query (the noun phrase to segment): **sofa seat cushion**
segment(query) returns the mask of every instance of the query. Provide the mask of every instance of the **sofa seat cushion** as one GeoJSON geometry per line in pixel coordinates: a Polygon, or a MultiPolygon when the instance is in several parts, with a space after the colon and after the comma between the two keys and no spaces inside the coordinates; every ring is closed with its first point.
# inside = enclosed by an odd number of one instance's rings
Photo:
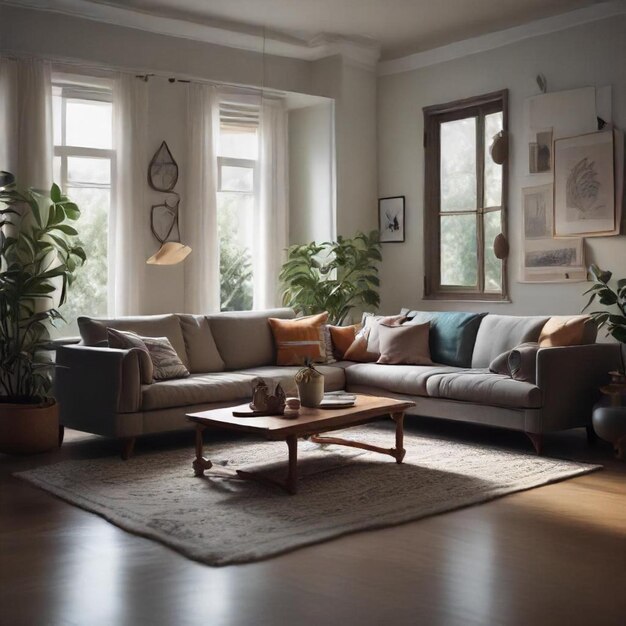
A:
{"type": "Polygon", "coordinates": [[[254,377],[237,373],[226,372],[224,373],[202,374],[193,374],[187,378],[162,381],[142,386],[142,410],[147,411],[172,407],[181,407],[198,404],[218,402],[231,402],[250,400],[252,396],[254,377]]]}
{"type": "MultiPolygon", "coordinates": [[[[297,387],[294,379],[295,375],[301,368],[298,366],[261,366],[261,367],[239,370],[238,373],[261,378],[270,386],[270,390],[273,391],[272,386],[280,383],[287,395],[297,395],[297,387]]],[[[315,364],[315,368],[324,375],[324,380],[325,392],[344,390],[346,380],[343,366],[327,365],[321,365],[315,364]]]]}
{"type": "Polygon", "coordinates": [[[485,405],[512,408],[540,408],[542,404],[542,395],[540,389],[534,384],[514,380],[508,376],[491,373],[487,370],[466,370],[459,372],[435,375],[428,378],[426,385],[428,396],[468,402],[485,405]]]}
{"type": "Polygon", "coordinates": [[[348,389],[352,386],[376,387],[384,391],[410,395],[427,396],[426,384],[429,377],[437,374],[450,373],[462,371],[458,368],[440,365],[423,366],[413,365],[389,365],[373,363],[358,363],[346,368],[346,376],[348,389]]]}

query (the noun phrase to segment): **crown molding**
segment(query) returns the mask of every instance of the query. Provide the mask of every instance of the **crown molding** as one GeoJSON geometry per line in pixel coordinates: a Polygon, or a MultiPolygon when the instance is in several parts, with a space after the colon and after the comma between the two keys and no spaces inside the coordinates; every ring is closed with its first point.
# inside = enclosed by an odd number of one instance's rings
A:
{"type": "Polygon", "coordinates": [[[0,0],[0,5],[5,5],[66,15],[140,30],[157,34],[182,38],[253,52],[308,61],[314,61],[340,53],[347,61],[374,70],[380,57],[380,49],[378,45],[364,40],[355,40],[344,37],[321,34],[307,41],[279,33],[269,32],[264,36],[260,29],[255,33],[198,23],[180,19],[153,15],[145,12],[87,0],[0,0]]]}
{"type": "Polygon", "coordinates": [[[406,72],[454,60],[463,57],[499,48],[519,41],[568,29],[583,24],[626,14],[626,0],[615,0],[608,2],[604,2],[566,13],[538,20],[519,26],[479,36],[392,60],[380,62],[377,69],[378,76],[382,76],[406,72]]]}

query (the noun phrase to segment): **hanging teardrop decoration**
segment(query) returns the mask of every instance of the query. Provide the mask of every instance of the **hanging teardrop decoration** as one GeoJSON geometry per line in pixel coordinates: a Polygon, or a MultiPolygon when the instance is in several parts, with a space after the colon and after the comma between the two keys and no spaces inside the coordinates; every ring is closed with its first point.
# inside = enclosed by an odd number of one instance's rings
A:
{"type": "Polygon", "coordinates": [[[166,142],[164,140],[161,145],[154,155],[149,165],[148,178],[149,185],[154,189],[158,191],[167,192],[172,191],[176,184],[178,179],[179,171],[178,166],[166,142]]]}

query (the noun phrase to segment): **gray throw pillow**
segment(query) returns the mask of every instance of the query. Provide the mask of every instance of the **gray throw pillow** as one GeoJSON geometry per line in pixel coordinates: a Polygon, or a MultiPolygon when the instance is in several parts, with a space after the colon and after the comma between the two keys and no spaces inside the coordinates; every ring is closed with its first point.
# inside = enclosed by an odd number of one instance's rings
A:
{"type": "Polygon", "coordinates": [[[536,384],[536,367],[537,353],[540,348],[539,343],[525,343],[518,346],[509,352],[508,363],[512,378],[519,381],[536,384]]]}
{"type": "Polygon", "coordinates": [[[150,354],[154,369],[153,377],[155,381],[162,380],[167,380],[188,377],[190,373],[180,359],[169,340],[165,337],[153,338],[155,337],[142,337],[143,340],[150,354]]]}
{"type": "Polygon", "coordinates": [[[510,350],[504,352],[493,359],[489,366],[490,372],[508,376],[516,380],[523,382],[536,383],[536,356],[539,349],[539,344],[535,342],[529,342],[521,344],[510,350]]]}
{"type": "Polygon", "coordinates": [[[382,364],[393,364],[432,365],[429,346],[429,332],[430,322],[398,326],[379,324],[379,338],[380,356],[377,363],[382,364]]]}
{"type": "Polygon", "coordinates": [[[108,347],[127,350],[134,349],[138,351],[140,375],[142,384],[151,384],[153,380],[154,369],[152,360],[146,344],[140,336],[130,331],[122,331],[111,328],[107,328],[108,347]]]}

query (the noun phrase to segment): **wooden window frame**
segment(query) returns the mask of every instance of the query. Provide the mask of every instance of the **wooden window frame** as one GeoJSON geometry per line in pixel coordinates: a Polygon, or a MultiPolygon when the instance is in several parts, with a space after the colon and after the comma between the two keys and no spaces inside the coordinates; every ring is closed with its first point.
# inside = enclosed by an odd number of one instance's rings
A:
{"type": "Polygon", "coordinates": [[[484,234],[484,214],[495,211],[501,211],[501,233],[507,238],[508,174],[507,158],[502,167],[502,192],[501,205],[497,207],[483,207],[484,189],[484,158],[485,150],[484,127],[484,116],[501,110],[503,115],[503,131],[508,134],[508,89],[478,96],[423,108],[424,124],[425,176],[424,187],[424,252],[425,258],[424,299],[494,301],[509,302],[508,292],[507,259],[502,259],[502,292],[485,291],[484,234]],[[478,282],[477,287],[441,286],[440,215],[452,215],[456,212],[440,212],[440,123],[467,118],[476,115],[477,153],[477,240],[478,282]]]}

